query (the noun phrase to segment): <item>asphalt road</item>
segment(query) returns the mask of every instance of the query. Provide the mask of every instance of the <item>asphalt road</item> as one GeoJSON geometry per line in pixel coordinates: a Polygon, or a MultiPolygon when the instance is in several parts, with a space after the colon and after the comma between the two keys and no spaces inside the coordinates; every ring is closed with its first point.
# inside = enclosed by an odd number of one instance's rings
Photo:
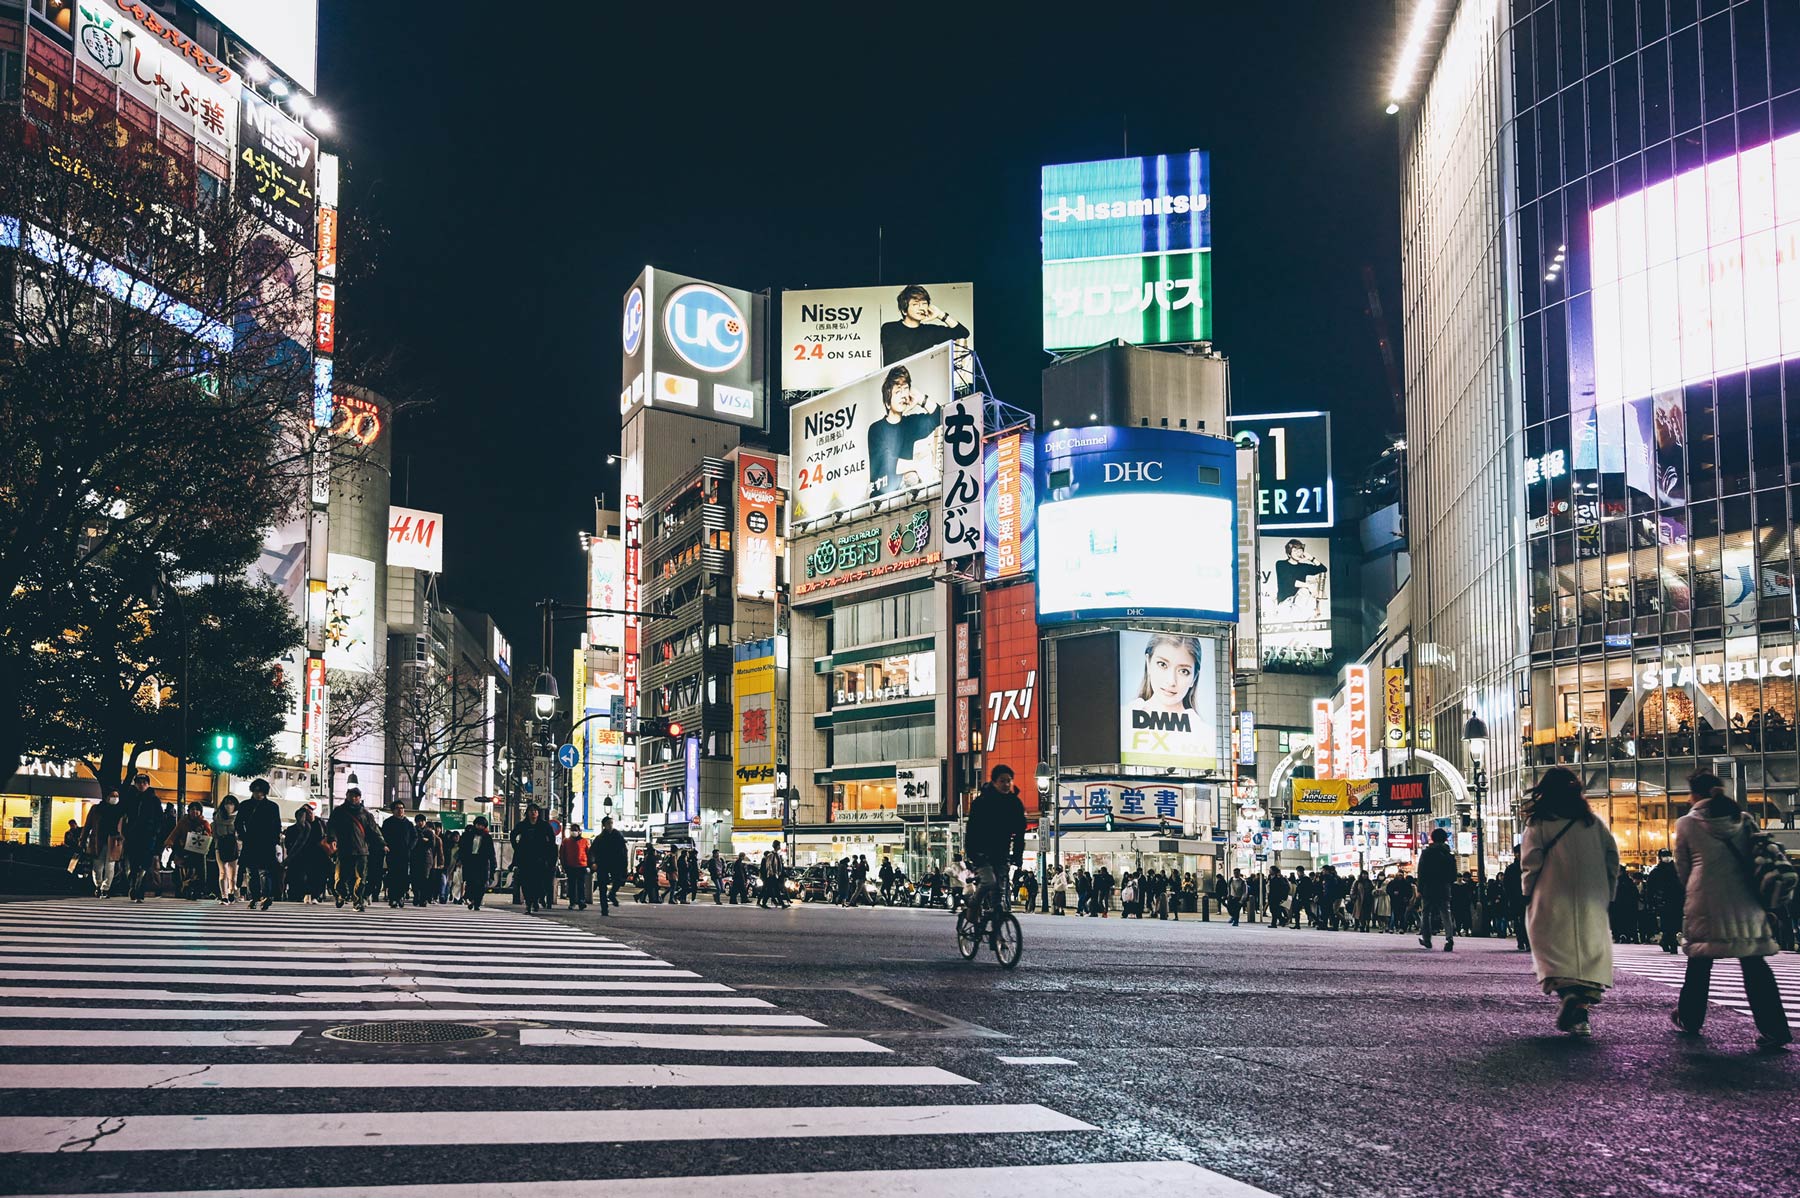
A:
{"type": "MultiPolygon", "coordinates": [[[[1698,1043],[1671,1034],[1666,959],[1653,949],[1620,948],[1622,972],[1587,1041],[1564,1038],[1511,943],[1460,940],[1456,953],[1426,952],[1408,937],[1027,915],[1025,963],[1014,973],[956,957],[950,916],[926,910],[637,906],[526,919],[513,909],[345,910],[51,900],[0,907],[0,1191],[464,1198],[687,1195],[753,1189],[786,1196],[882,1194],[1103,1195],[1785,1194],[1800,1192],[1800,1053],[1756,1055],[1748,1016],[1721,1004],[1698,1043]],[[390,1017],[485,1024],[495,1036],[449,1045],[354,1045],[323,1038],[323,1027],[390,1017]]],[[[1800,1025],[1800,971],[1791,955],[1777,964],[1800,1025]]],[[[1722,969],[1714,998],[1734,999],[1722,969]]]]}

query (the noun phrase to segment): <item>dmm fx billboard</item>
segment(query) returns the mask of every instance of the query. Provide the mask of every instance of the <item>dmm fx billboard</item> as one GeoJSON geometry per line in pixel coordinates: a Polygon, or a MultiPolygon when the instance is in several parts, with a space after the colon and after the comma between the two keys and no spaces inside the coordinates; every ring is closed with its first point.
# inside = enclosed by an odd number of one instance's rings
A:
{"type": "Polygon", "coordinates": [[[1093,427],[1055,430],[1044,436],[1038,464],[1039,623],[1071,622],[1121,616],[1162,616],[1235,622],[1238,615],[1235,449],[1227,438],[1164,429],[1093,427]]]}
{"type": "Polygon", "coordinates": [[[1258,453],[1258,525],[1261,530],[1329,529],[1334,523],[1330,422],[1329,413],[1315,411],[1231,416],[1228,422],[1234,437],[1240,440],[1254,439],[1258,453]]]}
{"type": "Polygon", "coordinates": [[[773,637],[733,646],[733,700],[735,711],[733,738],[733,763],[734,827],[741,829],[780,828],[782,808],[777,800],[775,749],[776,727],[775,695],[776,663],[773,637]]]}
{"type": "Polygon", "coordinates": [[[1119,678],[1120,764],[1206,771],[1218,770],[1221,758],[1217,642],[1214,638],[1162,632],[1123,631],[1119,633],[1119,678]]]}
{"type": "Polygon", "coordinates": [[[765,426],[766,328],[767,296],[705,282],[647,266],[625,296],[621,333],[623,368],[620,415],[626,419],[644,407],[660,408],[697,417],[759,429],[765,426]]]}
{"type": "Polygon", "coordinates": [[[881,366],[887,366],[948,341],[969,347],[972,339],[973,285],[969,283],[908,284],[901,288],[870,287],[788,291],[781,296],[781,384],[784,392],[823,391],[843,386],[881,366]]]}
{"type": "Polygon", "coordinates": [[[1044,166],[1042,171],[1041,210],[1043,278],[1043,344],[1046,349],[1082,348],[1120,339],[1137,344],[1161,344],[1211,340],[1211,217],[1209,155],[1198,150],[1180,154],[1044,166]]]}

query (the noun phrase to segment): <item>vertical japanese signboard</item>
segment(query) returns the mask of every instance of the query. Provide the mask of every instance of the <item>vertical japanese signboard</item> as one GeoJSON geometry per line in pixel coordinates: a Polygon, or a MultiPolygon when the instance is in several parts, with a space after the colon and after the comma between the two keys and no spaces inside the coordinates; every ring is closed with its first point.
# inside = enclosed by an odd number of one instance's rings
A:
{"type": "Polygon", "coordinates": [[[965,395],[954,399],[946,406],[943,424],[943,555],[945,560],[953,562],[983,554],[983,464],[982,459],[983,403],[980,395],[965,395]]]}
{"type": "Polygon", "coordinates": [[[314,135],[248,90],[239,106],[236,182],[236,198],[270,226],[309,250],[314,249],[317,204],[318,144],[314,135]]]}
{"type": "Polygon", "coordinates": [[[1034,780],[1037,769],[1040,733],[1036,688],[1039,643],[1034,583],[988,588],[982,594],[983,626],[983,748],[988,765],[1005,763],[1014,769],[1028,813],[1038,811],[1034,780]]]}
{"type": "Polygon", "coordinates": [[[1330,700],[1321,698],[1312,702],[1312,733],[1314,748],[1314,767],[1315,777],[1322,779],[1334,777],[1333,736],[1330,700]]]}
{"type": "Polygon", "coordinates": [[[1034,438],[1028,430],[1016,430],[990,440],[985,460],[985,519],[986,577],[991,580],[1008,578],[1036,570],[1036,459],[1034,438]]]}
{"type": "MultiPolygon", "coordinates": [[[[626,497],[624,520],[625,550],[625,607],[628,612],[639,611],[641,577],[640,522],[640,496],[629,493],[626,497]]],[[[632,732],[635,740],[635,717],[638,711],[640,621],[635,615],[625,617],[624,638],[624,699],[628,718],[633,720],[632,732]]]]}
{"type": "Polygon", "coordinates": [[[1405,748],[1407,743],[1406,726],[1406,694],[1404,669],[1389,666],[1384,672],[1384,743],[1388,749],[1405,748]]]}
{"type": "Polygon", "coordinates": [[[733,646],[733,703],[735,711],[733,738],[733,763],[734,827],[741,829],[768,829],[781,827],[781,808],[776,796],[776,721],[775,699],[776,663],[773,637],[733,646]]]}
{"type": "Polygon", "coordinates": [[[777,462],[775,456],[741,450],[738,457],[737,534],[733,547],[735,557],[736,591],[739,598],[773,600],[777,588],[776,537],[775,523],[778,503],[777,462]]]}
{"type": "Polygon", "coordinates": [[[308,769],[314,779],[323,779],[327,764],[327,687],[325,663],[322,655],[312,654],[306,658],[304,681],[304,719],[302,733],[302,753],[308,769]]]}
{"type": "Polygon", "coordinates": [[[1367,664],[1357,663],[1346,667],[1346,706],[1348,726],[1347,746],[1348,750],[1343,772],[1348,778],[1363,778],[1368,776],[1372,741],[1373,698],[1371,669],[1367,664]]]}

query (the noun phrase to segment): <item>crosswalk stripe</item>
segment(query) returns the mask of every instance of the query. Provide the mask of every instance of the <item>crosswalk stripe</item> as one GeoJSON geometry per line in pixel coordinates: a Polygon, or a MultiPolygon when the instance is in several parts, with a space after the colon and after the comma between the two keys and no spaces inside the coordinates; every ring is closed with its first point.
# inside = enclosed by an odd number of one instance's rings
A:
{"type": "Polygon", "coordinates": [[[267,1047],[292,1045],[302,1033],[299,1029],[246,1029],[206,1030],[80,1028],[76,1029],[0,1029],[0,1047],[32,1048],[37,1047],[101,1048],[130,1047],[179,1048],[186,1047],[267,1047]]]}
{"type": "Polygon", "coordinates": [[[467,1145],[470,1126],[481,1126],[481,1142],[487,1145],[633,1143],[720,1140],[1006,1134],[1093,1131],[1094,1126],[1036,1104],[994,1104],[597,1110],[466,1111],[449,1120],[436,1111],[328,1113],[235,1112],[227,1118],[202,1119],[186,1115],[130,1115],[96,1120],[90,1116],[13,1116],[0,1121],[0,1152],[39,1153],[82,1151],[86,1153],[282,1149],[308,1149],[467,1145]]]}
{"type": "MultiPolygon", "coordinates": [[[[280,932],[282,943],[300,946],[330,946],[347,940],[372,944],[426,944],[443,947],[461,946],[508,947],[524,950],[599,952],[633,952],[622,944],[591,942],[572,937],[531,937],[505,932],[483,935],[460,933],[439,936],[421,932],[402,932],[378,929],[361,930],[349,923],[338,931],[280,932]]],[[[35,930],[20,927],[0,929],[0,940],[21,943],[83,943],[118,939],[147,944],[190,941],[197,935],[203,935],[209,943],[266,943],[273,929],[218,929],[197,927],[160,929],[122,928],[87,928],[59,925],[35,930]]]]}
{"type": "MultiPolygon", "coordinates": [[[[311,1187],[269,1189],[195,1190],[117,1193],[114,1198],[311,1198],[686,1198],[705,1193],[740,1194],[771,1193],[787,1198],[914,1198],[924,1195],[976,1194],[985,1198],[1107,1198],[1146,1193],[1173,1193],[1185,1198],[1271,1198],[1268,1192],[1183,1161],[1038,1165],[662,1177],[311,1187]]],[[[43,1195],[43,1198],[93,1198],[92,1194],[43,1195]]]]}
{"type": "MultiPolygon", "coordinates": [[[[729,992],[733,988],[721,983],[698,981],[609,981],[533,978],[468,978],[431,976],[425,979],[434,984],[453,987],[546,990],[729,992]]],[[[388,974],[342,976],[330,978],[231,973],[132,972],[132,979],[147,982],[177,982],[217,985],[323,986],[349,988],[390,985],[411,976],[405,970],[388,974]]],[[[0,970],[0,979],[12,981],[119,981],[117,972],[0,970]]]]}
{"type": "Polygon", "coordinates": [[[500,994],[437,990],[301,991],[289,994],[231,993],[115,987],[44,987],[0,986],[0,1000],[33,998],[48,999],[94,998],[127,999],[143,1002],[181,1002],[208,999],[247,1003],[291,1004],[312,1002],[329,1003],[482,1003],[490,1005],[524,1004],[584,1006],[725,1007],[770,1008],[773,1004],[763,999],[739,996],[575,995],[500,994]]]}
{"type": "MultiPolygon", "coordinates": [[[[486,957],[515,957],[536,960],[540,955],[527,946],[497,943],[483,947],[482,942],[438,941],[427,938],[398,940],[382,937],[363,937],[348,933],[337,940],[367,947],[392,946],[398,949],[430,949],[433,953],[459,952],[486,957]]],[[[54,945],[111,950],[113,942],[95,942],[64,938],[26,939],[0,937],[0,945],[25,949],[54,945]]],[[[597,946],[592,950],[581,948],[589,963],[600,958],[637,958],[649,955],[638,950],[597,946]]],[[[212,947],[251,948],[268,948],[268,938],[219,938],[208,935],[207,942],[212,947]]],[[[165,945],[152,938],[132,936],[125,943],[147,947],[159,947],[178,952],[186,938],[171,936],[165,945]]],[[[320,948],[334,941],[305,941],[304,948],[320,948]]]]}
{"type": "Polygon", "coordinates": [[[975,1086],[969,1078],[930,1066],[834,1066],[648,1064],[455,1064],[429,1063],[214,1064],[197,1071],[186,1064],[63,1063],[39,1065],[0,1065],[0,1089],[76,1090],[265,1089],[312,1089],[355,1090],[430,1087],[585,1088],[742,1086],[747,1087],[836,1086],[975,1086]]]}
{"type": "Polygon", "coordinates": [[[591,1028],[527,1028],[518,1030],[521,1047],[577,1047],[622,1048],[689,1051],[725,1051],[761,1054],[778,1052],[861,1053],[890,1054],[892,1049],[862,1038],[815,1035],[765,1035],[695,1034],[622,1031],[607,1031],[591,1028]]]}
{"type": "Polygon", "coordinates": [[[0,1019],[16,1020],[224,1022],[253,1022],[362,1023],[396,1021],[521,1022],[550,1022],[655,1026],[726,1026],[815,1027],[822,1026],[808,1017],[789,1015],[655,1011],[622,1012],[568,1011],[537,1009],[513,1010],[497,1008],[447,1009],[423,1006],[364,1010],[354,1008],[263,1010],[224,1008],[197,1009],[191,1008],[0,1006],[0,1019]]]}
{"type": "MultiPolygon", "coordinates": [[[[49,948],[30,955],[8,954],[5,960],[38,963],[91,961],[137,967],[145,957],[173,965],[191,957],[195,964],[214,965],[213,957],[228,950],[189,947],[170,949],[135,949],[108,945],[89,949],[49,948]]],[[[287,953],[261,945],[272,954],[265,959],[281,967],[300,967],[308,963],[376,962],[417,965],[423,963],[469,969],[484,967],[484,962],[510,960],[503,955],[477,953],[443,955],[405,951],[385,952],[287,953]]],[[[612,958],[592,957],[559,958],[528,955],[516,958],[530,966],[503,964],[486,967],[507,971],[529,971],[539,966],[566,965],[599,969],[626,968],[672,969],[668,962],[643,956],[620,959],[616,967],[612,958]]],[[[563,976],[563,969],[546,969],[538,971],[563,976]]],[[[227,955],[242,955],[242,949],[233,949],[227,955]]]]}
{"type": "MultiPolygon", "coordinates": [[[[614,978],[697,978],[699,974],[665,965],[653,966],[638,961],[629,966],[606,966],[557,968],[484,966],[459,962],[433,963],[396,959],[374,954],[363,954],[355,964],[388,965],[403,972],[430,975],[445,974],[470,975],[489,974],[506,976],[609,979],[614,978]]],[[[211,959],[189,961],[158,959],[157,964],[164,967],[303,972],[334,974],[351,965],[351,953],[344,958],[297,961],[289,959],[211,959]]],[[[139,971],[146,962],[135,958],[75,956],[64,958],[40,956],[11,956],[5,959],[9,964],[42,966],[55,965],[117,966],[130,968],[133,977],[151,977],[139,971]]],[[[76,974],[48,970],[32,976],[75,978],[76,974]]],[[[184,973],[167,974],[170,979],[189,979],[200,975],[184,973]]],[[[272,979],[253,973],[254,981],[265,982],[272,979]]],[[[15,973],[0,976],[21,977],[15,973]]]]}

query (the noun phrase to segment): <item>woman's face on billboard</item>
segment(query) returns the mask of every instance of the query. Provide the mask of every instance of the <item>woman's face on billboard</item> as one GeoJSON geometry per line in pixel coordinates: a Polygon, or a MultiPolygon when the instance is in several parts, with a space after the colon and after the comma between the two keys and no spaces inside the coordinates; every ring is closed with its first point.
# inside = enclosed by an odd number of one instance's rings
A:
{"type": "Polygon", "coordinates": [[[1147,668],[1152,694],[1149,702],[1151,706],[1163,710],[1179,710],[1183,708],[1184,699],[1194,684],[1197,664],[1191,650],[1160,642],[1152,650],[1148,659],[1147,668]]]}

